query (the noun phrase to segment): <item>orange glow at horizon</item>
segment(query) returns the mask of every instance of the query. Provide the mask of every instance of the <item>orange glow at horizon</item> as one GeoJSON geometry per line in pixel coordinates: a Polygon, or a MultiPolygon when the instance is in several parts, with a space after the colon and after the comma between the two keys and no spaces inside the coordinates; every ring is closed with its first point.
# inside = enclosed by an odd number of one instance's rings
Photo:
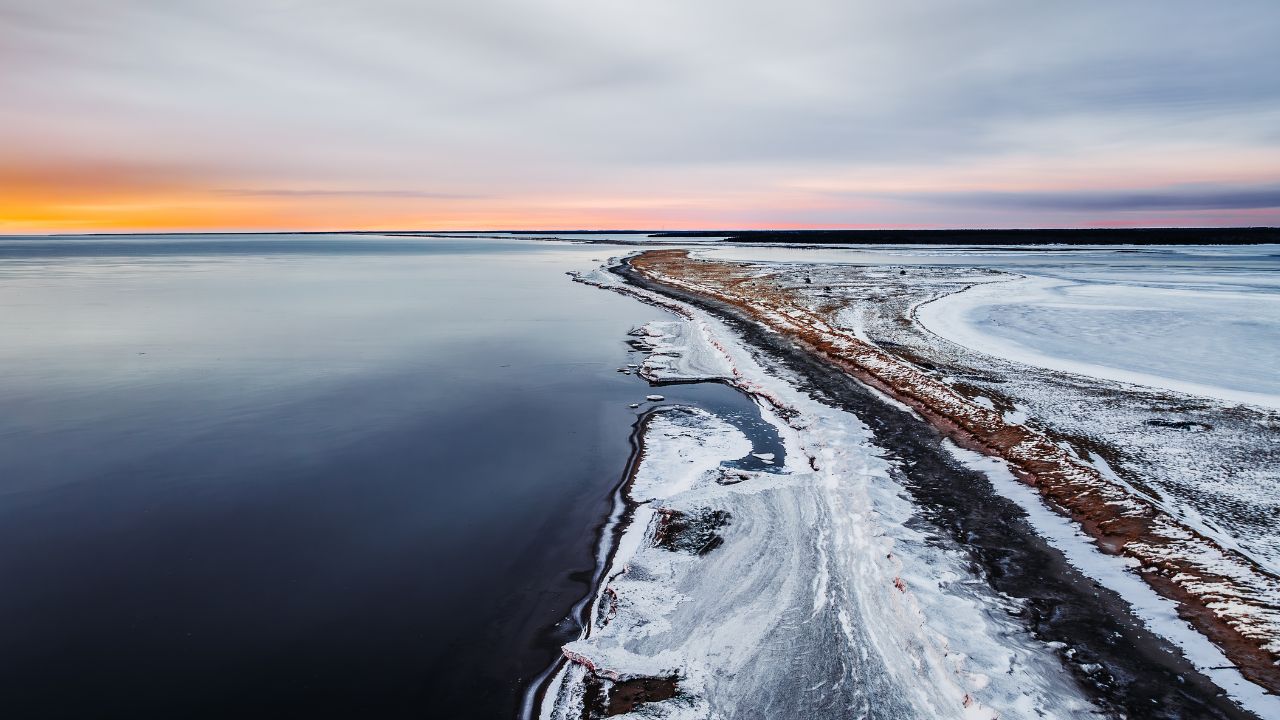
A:
{"type": "MultiPolygon", "coordinates": [[[[461,206],[443,209],[440,202],[420,203],[434,208],[415,207],[412,200],[304,199],[240,198],[190,192],[102,198],[23,198],[6,192],[0,200],[0,235],[135,232],[231,232],[425,230],[450,231],[481,230],[598,230],[619,229],[674,230],[763,229],[794,230],[819,229],[895,229],[963,227],[1034,227],[1026,223],[982,224],[919,222],[855,222],[751,221],[751,216],[729,212],[649,209],[601,208],[515,204],[501,209],[461,206]]],[[[1199,211],[1142,213],[1129,218],[1097,217],[1058,226],[1094,227],[1280,225],[1280,212],[1268,210],[1199,211]]]]}
{"type": "MultiPolygon", "coordinates": [[[[700,178],[689,188],[666,187],[660,195],[605,187],[590,195],[567,192],[537,196],[512,192],[510,197],[438,197],[354,190],[233,191],[222,188],[253,185],[221,177],[201,177],[199,173],[113,165],[48,165],[0,162],[0,234],[127,232],[247,232],[251,231],[633,229],[669,230],[764,229],[1006,227],[1044,227],[1006,212],[1005,222],[955,222],[967,216],[890,199],[887,188],[899,188],[903,197],[916,191],[1028,189],[1020,173],[996,166],[912,175],[909,170],[869,177],[790,179],[771,189],[699,191],[698,187],[717,187],[725,183],[719,178],[700,178]]],[[[1280,225],[1280,209],[1245,209],[1239,210],[1151,211],[1060,219],[1050,225],[1076,227],[1270,225],[1280,225]]],[[[1057,188],[1066,192],[1090,189],[1081,170],[1068,177],[1059,174],[1057,188]]],[[[1256,179],[1257,171],[1251,167],[1248,179],[1256,179]]]]}

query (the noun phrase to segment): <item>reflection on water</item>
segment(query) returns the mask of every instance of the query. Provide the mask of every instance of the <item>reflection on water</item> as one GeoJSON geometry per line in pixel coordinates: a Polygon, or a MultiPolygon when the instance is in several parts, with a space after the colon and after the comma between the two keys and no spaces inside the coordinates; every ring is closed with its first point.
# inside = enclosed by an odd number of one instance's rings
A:
{"type": "Polygon", "coordinates": [[[655,308],[567,281],[565,270],[586,268],[609,250],[517,241],[273,237],[265,238],[0,239],[0,497],[0,704],[9,717],[190,717],[194,716],[499,717],[513,713],[522,687],[556,652],[551,628],[583,592],[593,566],[594,536],[629,450],[628,433],[644,385],[614,370],[629,358],[624,332],[659,315],[655,308]]]}

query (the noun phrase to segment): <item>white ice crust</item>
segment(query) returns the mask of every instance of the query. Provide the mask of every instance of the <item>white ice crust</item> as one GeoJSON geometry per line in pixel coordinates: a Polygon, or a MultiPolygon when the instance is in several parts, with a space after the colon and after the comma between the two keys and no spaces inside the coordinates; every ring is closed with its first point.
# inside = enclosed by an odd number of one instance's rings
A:
{"type": "Polygon", "coordinates": [[[724,351],[710,337],[704,324],[691,321],[679,320],[675,321],[652,321],[639,330],[637,342],[651,352],[638,370],[641,376],[651,381],[728,379],[732,377],[733,369],[724,351]]]}

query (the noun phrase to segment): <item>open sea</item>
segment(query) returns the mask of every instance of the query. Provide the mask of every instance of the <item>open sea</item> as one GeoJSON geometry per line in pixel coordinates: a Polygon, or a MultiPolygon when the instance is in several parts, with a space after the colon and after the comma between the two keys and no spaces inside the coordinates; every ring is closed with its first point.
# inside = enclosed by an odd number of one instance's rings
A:
{"type": "MultiPolygon", "coordinates": [[[[639,358],[624,341],[628,330],[664,314],[637,301],[570,281],[565,271],[594,267],[619,249],[532,241],[331,235],[187,236],[13,237],[0,239],[0,714],[9,718],[357,717],[362,718],[512,717],[527,686],[577,632],[568,614],[592,583],[598,533],[631,450],[628,435],[648,385],[616,369],[639,358]]],[[[722,385],[665,387],[668,399],[749,414],[747,400],[722,385]]]]}

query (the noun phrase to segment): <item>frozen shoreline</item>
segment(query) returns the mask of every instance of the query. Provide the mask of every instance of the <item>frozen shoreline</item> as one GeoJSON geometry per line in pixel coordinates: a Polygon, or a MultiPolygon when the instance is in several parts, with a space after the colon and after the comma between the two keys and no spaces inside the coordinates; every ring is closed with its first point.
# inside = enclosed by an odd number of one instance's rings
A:
{"type": "MultiPolygon", "coordinates": [[[[1280,687],[1275,658],[1280,641],[1280,598],[1272,576],[1250,560],[1226,550],[1209,537],[1193,532],[1122,483],[1113,482],[1091,459],[1093,451],[1115,452],[1087,435],[1064,440],[1054,428],[1008,419],[1021,414],[999,390],[981,398],[972,382],[992,377],[979,367],[949,359],[932,334],[923,344],[901,328],[915,326],[911,318],[915,305],[903,306],[904,301],[932,297],[938,288],[993,280],[1006,274],[984,268],[919,269],[909,278],[906,269],[864,268],[837,269],[819,265],[741,264],[693,260],[682,250],[649,251],[630,262],[636,274],[696,304],[709,304],[766,333],[757,337],[770,346],[774,335],[785,338],[808,355],[820,359],[819,366],[801,361],[823,376],[836,369],[897,397],[924,415],[935,430],[963,445],[1007,460],[1024,480],[1037,486],[1046,500],[1076,520],[1106,551],[1139,560],[1144,579],[1161,593],[1179,603],[1181,612],[1226,652],[1248,677],[1268,688],[1280,687]],[[871,315],[882,338],[886,319],[890,323],[884,348],[858,338],[865,319],[850,323],[844,316],[854,308],[871,315]],[[887,319],[877,317],[880,307],[897,308],[887,319]],[[914,342],[909,346],[888,339],[899,337],[914,342]]],[[[1240,407],[1212,419],[1240,429],[1228,441],[1267,435],[1268,421],[1240,407]]],[[[1140,407],[1171,407],[1183,412],[1196,412],[1175,398],[1142,398],[1140,407]]],[[[1270,452],[1261,445],[1252,460],[1240,455],[1243,469],[1253,468],[1270,452]]],[[[1214,429],[1210,424],[1156,420],[1169,426],[1214,429]]],[[[1104,402],[1113,404],[1125,394],[1104,387],[1104,402]]],[[[1020,382],[1016,374],[995,382],[1020,382]]]]}
{"type": "MultiPolygon", "coordinates": [[[[653,545],[657,516],[638,511],[620,546],[598,600],[586,637],[565,647],[570,661],[553,681],[540,708],[540,718],[579,717],[587,680],[678,677],[680,695],[643,706],[648,717],[737,717],[767,710],[770,717],[814,717],[856,710],[897,717],[1091,717],[1096,709],[1059,662],[1054,649],[1030,636],[1009,614],[1010,607],[971,575],[963,551],[945,546],[910,520],[916,511],[892,475],[894,469],[858,418],[813,400],[778,368],[767,369],[724,323],[708,313],[620,283],[612,274],[596,273],[583,280],[633,294],[675,310],[714,339],[732,367],[733,383],[761,399],[763,413],[784,437],[787,461],[774,473],[760,473],[726,486],[713,481],[709,458],[697,480],[684,479],[641,495],[682,512],[712,506],[729,514],[722,545],[704,557],[680,557],[653,545]],[[657,599],[684,598],[668,607],[657,599]]],[[[647,468],[643,459],[636,478],[670,473],[647,468]]]]}
{"type": "MultiPolygon", "coordinates": [[[[733,382],[763,399],[767,400],[770,406],[778,409],[786,418],[786,422],[795,430],[801,424],[800,434],[807,440],[812,440],[812,427],[797,419],[806,415],[804,411],[797,412],[797,407],[804,404],[806,400],[812,403],[813,399],[803,392],[797,390],[797,378],[788,374],[787,370],[766,361],[763,366],[758,362],[765,359],[761,356],[739,337],[736,330],[724,324],[717,316],[687,302],[674,300],[664,294],[659,295],[632,285],[623,286],[611,273],[597,272],[578,279],[586,282],[602,286],[639,297],[643,300],[669,308],[693,322],[697,332],[689,332],[690,336],[704,336],[715,340],[715,345],[731,357],[731,365],[734,378],[733,382]],[[804,400],[796,400],[798,394],[804,400]],[[743,367],[748,367],[750,371],[744,371],[743,367]]],[[[1241,689],[1233,690],[1233,695],[1258,712],[1265,714],[1274,710],[1270,704],[1275,698],[1261,693],[1256,686],[1239,679],[1241,689]]],[[[812,471],[823,467],[820,458],[823,454],[822,449],[831,447],[825,443],[820,443],[821,448],[806,448],[810,453],[810,466],[804,471],[812,471]],[[819,450],[815,453],[811,452],[815,449],[819,450]]],[[[1040,653],[1053,660],[1053,650],[1061,650],[1062,643],[1048,645],[1049,652],[1045,652],[1045,643],[1038,643],[1040,653]]],[[[906,574],[894,575],[894,586],[897,587],[897,581],[902,581],[903,585],[913,591],[917,589],[915,584],[906,581],[906,574]]],[[[927,584],[930,578],[936,578],[933,569],[927,569],[919,577],[927,584]]],[[[1233,684],[1228,672],[1226,676],[1219,672],[1220,682],[1228,687],[1233,684]]],[[[979,606],[997,607],[1000,603],[991,604],[990,599],[978,601],[979,606]]],[[[979,700],[984,696],[978,694],[970,695],[966,693],[971,704],[979,700]]],[[[855,443],[875,447],[868,442],[869,436],[863,436],[855,443]]],[[[1235,717],[1236,715],[1222,708],[1214,712],[1226,712],[1226,715],[1212,715],[1219,717],[1235,717]]],[[[1006,707],[1002,716],[1017,716],[1017,712],[1006,707]]],[[[852,444],[847,437],[836,446],[848,447],[852,444]]],[[[544,717],[554,707],[554,703],[550,706],[543,705],[544,717]]],[[[858,423],[858,419],[841,412],[846,419],[852,419],[854,423],[858,423]]],[[[821,584],[827,584],[831,580],[829,572],[821,584]]],[[[953,588],[940,588],[942,594],[953,591],[953,588]]],[[[1189,634],[1203,642],[1203,638],[1188,630],[1189,634]]],[[[679,353],[665,353],[679,360],[679,353]]],[[[1203,667],[1203,658],[1208,656],[1201,654],[1199,664],[1203,667]]],[[[940,709],[935,707],[928,712],[938,713],[940,709]]],[[[587,654],[579,654],[580,659],[588,659],[587,654]]],[[[1068,654],[1075,652],[1075,648],[1067,648],[1068,654]]],[[[663,361],[664,367],[669,364],[669,358],[663,361]]],[[[887,471],[893,473],[892,462],[887,471]]],[[[793,457],[800,457],[793,452],[788,454],[793,457]]],[[[898,522],[907,522],[904,516],[898,522]]],[[[965,570],[960,575],[965,576],[969,571],[965,570]]],[[[918,676],[912,682],[920,682],[918,676]]],[[[675,333],[673,337],[679,337],[680,333],[675,333]]],[[[659,341],[659,345],[670,341],[659,341]]],[[[908,502],[908,513],[912,512],[908,502]]],[[[1089,663],[1081,663],[1087,668],[1089,663]]],[[[834,408],[826,407],[827,412],[834,408]]],[[[897,491],[901,496],[901,487],[897,491]]],[[[1175,618],[1174,623],[1181,623],[1175,618]]],[[[945,638],[945,630],[941,634],[945,638]]],[[[1060,665],[1057,672],[1061,673],[1060,665]]],[[[1062,658],[1062,652],[1057,653],[1062,658]]]]}

